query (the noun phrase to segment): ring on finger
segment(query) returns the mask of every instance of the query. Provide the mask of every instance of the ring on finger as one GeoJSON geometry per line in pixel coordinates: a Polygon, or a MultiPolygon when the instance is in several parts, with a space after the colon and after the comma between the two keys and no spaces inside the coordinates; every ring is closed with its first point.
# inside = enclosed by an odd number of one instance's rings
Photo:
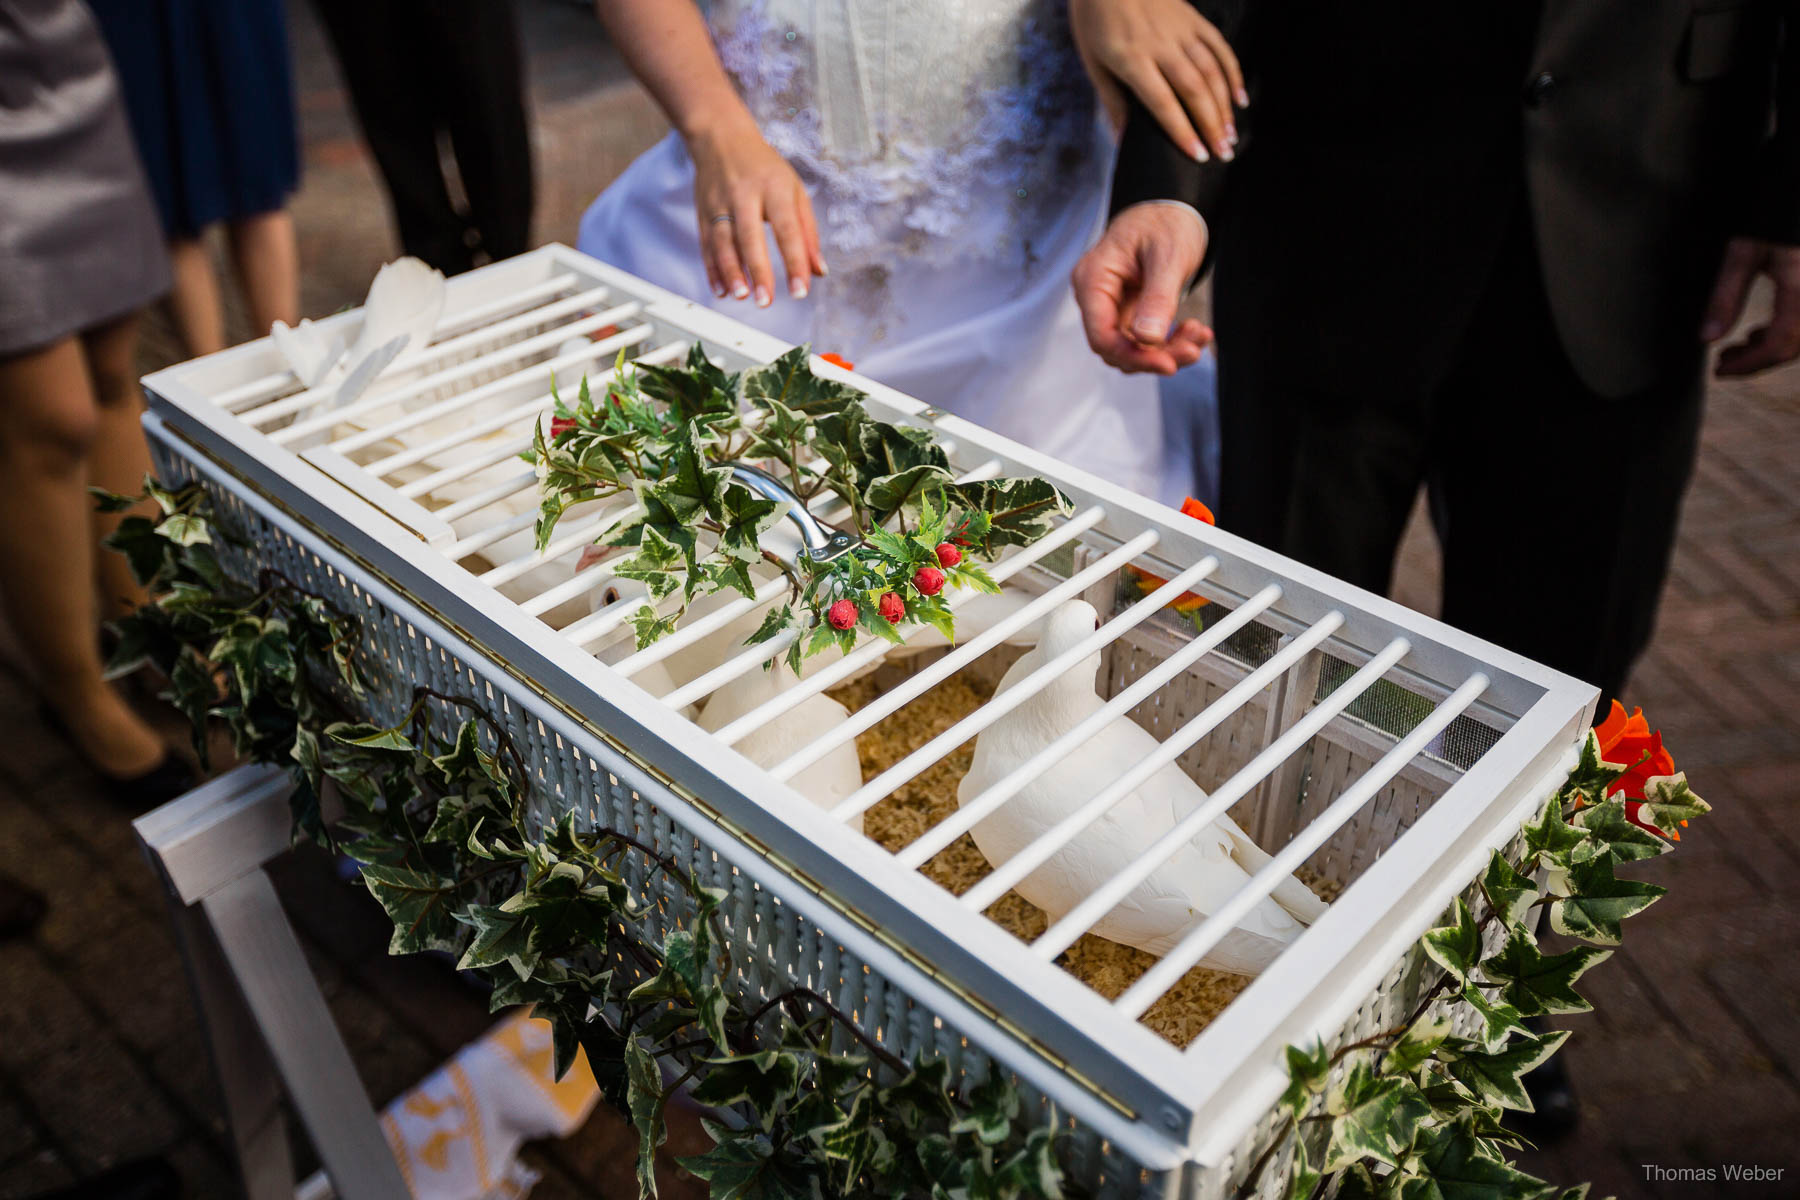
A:
{"type": "Polygon", "coordinates": [[[729,223],[734,222],[734,215],[728,212],[721,212],[710,217],[710,223],[716,225],[722,223],[729,223]]]}

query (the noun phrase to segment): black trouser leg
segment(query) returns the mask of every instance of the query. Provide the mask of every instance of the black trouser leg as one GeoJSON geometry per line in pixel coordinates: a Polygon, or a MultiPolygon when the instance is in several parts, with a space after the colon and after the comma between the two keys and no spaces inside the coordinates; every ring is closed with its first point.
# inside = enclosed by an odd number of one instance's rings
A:
{"type": "Polygon", "coordinates": [[[467,219],[453,206],[439,160],[438,133],[442,123],[438,78],[440,67],[432,60],[430,31],[436,22],[428,8],[387,0],[313,0],[331,38],[366,141],[387,186],[396,226],[403,249],[449,275],[472,266],[467,219]]]}
{"type": "Polygon", "coordinates": [[[468,204],[469,220],[479,235],[480,248],[495,261],[524,252],[530,245],[533,198],[532,155],[527,117],[523,60],[515,9],[511,0],[426,0],[422,6],[434,11],[443,124],[449,133],[468,204]]]}
{"type": "MultiPolygon", "coordinates": [[[[1697,451],[1703,389],[1701,354],[1648,390],[1619,398],[1598,395],[1581,382],[1561,347],[1535,266],[1507,270],[1491,288],[1466,350],[1439,397],[1432,447],[1430,485],[1444,553],[1444,617],[1449,623],[1593,684],[1602,690],[1601,705],[1620,695],[1632,666],[1649,641],[1669,565],[1682,497],[1691,476],[1697,451]]],[[[1511,260],[1536,263],[1529,251],[1511,260]]]]}

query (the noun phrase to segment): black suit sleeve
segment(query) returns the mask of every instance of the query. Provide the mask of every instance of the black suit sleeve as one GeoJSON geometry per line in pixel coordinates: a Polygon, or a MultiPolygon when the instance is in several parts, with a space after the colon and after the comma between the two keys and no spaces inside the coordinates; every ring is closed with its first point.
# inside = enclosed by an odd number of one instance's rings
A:
{"type": "Polygon", "coordinates": [[[1800,2],[1789,0],[1783,4],[1781,52],[1778,56],[1773,130],[1763,147],[1753,175],[1746,221],[1742,233],[1788,245],[1800,245],[1800,2]]]}

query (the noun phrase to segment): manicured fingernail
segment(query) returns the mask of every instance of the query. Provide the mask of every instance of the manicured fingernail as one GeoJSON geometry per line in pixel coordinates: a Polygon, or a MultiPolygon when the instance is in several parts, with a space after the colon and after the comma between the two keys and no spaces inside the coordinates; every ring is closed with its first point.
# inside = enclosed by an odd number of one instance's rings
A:
{"type": "Polygon", "coordinates": [[[715,297],[722,298],[726,296],[727,292],[723,284],[714,281],[711,285],[712,290],[715,297]]]}
{"type": "Polygon", "coordinates": [[[1153,319],[1146,316],[1140,316],[1134,319],[1131,326],[1133,334],[1140,339],[1147,340],[1159,339],[1163,332],[1163,326],[1153,319]]]}
{"type": "Polygon", "coordinates": [[[1191,157],[1200,162],[1205,162],[1209,160],[1209,155],[1205,147],[1199,140],[1196,140],[1189,145],[1188,152],[1191,157]]]}
{"type": "Polygon", "coordinates": [[[1250,103],[1250,98],[1246,89],[1241,87],[1236,90],[1235,98],[1239,107],[1248,107],[1250,103]]]}
{"type": "Polygon", "coordinates": [[[817,267],[817,274],[821,277],[825,277],[829,275],[829,270],[827,265],[823,259],[820,259],[817,267]]]}
{"type": "Polygon", "coordinates": [[[805,280],[799,277],[795,277],[790,280],[790,295],[796,299],[804,299],[808,294],[808,288],[805,280]]]}
{"type": "Polygon", "coordinates": [[[1225,140],[1234,148],[1237,144],[1239,139],[1237,131],[1234,124],[1228,123],[1224,129],[1225,140]]]}
{"type": "Polygon", "coordinates": [[[740,281],[735,284],[733,291],[734,297],[740,300],[747,298],[750,293],[748,286],[744,282],[740,281]]]}
{"type": "Polygon", "coordinates": [[[1235,151],[1232,144],[1228,143],[1220,149],[1219,156],[1222,161],[1229,162],[1234,160],[1235,156],[1235,151]]]}
{"type": "Polygon", "coordinates": [[[755,290],[756,294],[756,303],[758,307],[768,307],[772,302],[772,295],[769,289],[764,285],[758,284],[755,290]]]}

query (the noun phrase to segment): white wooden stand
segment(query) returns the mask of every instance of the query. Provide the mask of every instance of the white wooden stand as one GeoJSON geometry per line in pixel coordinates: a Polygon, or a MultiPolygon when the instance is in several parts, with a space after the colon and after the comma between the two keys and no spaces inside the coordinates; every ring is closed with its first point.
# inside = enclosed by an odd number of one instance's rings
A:
{"type": "Polygon", "coordinates": [[[337,1028],[263,866],[290,847],[289,776],[274,768],[242,766],[140,817],[133,825],[163,883],[221,1093],[228,1124],[248,1200],[294,1200],[295,1183],[283,1108],[284,1092],[316,1149],[337,1195],[345,1200],[406,1200],[410,1195],[337,1028]]]}

